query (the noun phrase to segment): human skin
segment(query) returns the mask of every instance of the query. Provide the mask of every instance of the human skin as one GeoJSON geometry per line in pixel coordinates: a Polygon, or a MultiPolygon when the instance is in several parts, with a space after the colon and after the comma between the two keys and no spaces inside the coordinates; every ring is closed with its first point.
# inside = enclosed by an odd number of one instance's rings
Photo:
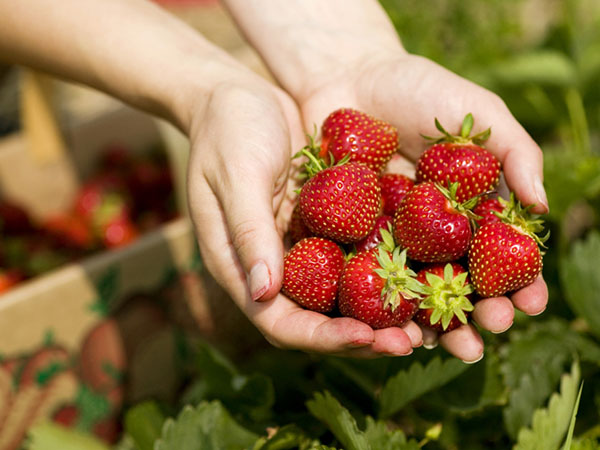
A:
{"type": "MultiPolygon", "coordinates": [[[[406,355],[425,340],[430,346],[438,337],[425,334],[412,321],[401,328],[375,330],[351,318],[331,318],[302,308],[279,293],[283,269],[283,232],[293,204],[290,156],[305,144],[304,129],[312,130],[329,112],[341,106],[354,106],[394,123],[401,131],[403,152],[413,159],[424,149],[419,134],[433,134],[432,117],[437,117],[452,130],[467,112],[473,112],[478,130],[493,124],[493,134],[488,147],[503,161],[507,182],[525,204],[536,203],[538,212],[546,209],[544,197],[536,187],[541,185],[541,152],[496,96],[450,73],[427,60],[406,54],[382,9],[373,1],[261,0],[255,1],[229,0],[227,5],[243,30],[261,54],[284,89],[278,88],[249,71],[186,25],[145,0],[63,0],[57,4],[48,0],[0,1],[0,58],[34,67],[101,89],[139,108],[168,119],[190,137],[191,147],[188,181],[190,211],[206,267],[258,329],[276,346],[313,352],[369,358],[385,355],[406,355]]],[[[548,298],[542,278],[508,298],[487,299],[478,303],[473,316],[481,327],[499,332],[511,326],[515,306],[531,315],[543,311],[548,298]]],[[[475,361],[483,355],[483,342],[473,327],[465,326],[439,339],[448,351],[466,361],[475,361]]]]}

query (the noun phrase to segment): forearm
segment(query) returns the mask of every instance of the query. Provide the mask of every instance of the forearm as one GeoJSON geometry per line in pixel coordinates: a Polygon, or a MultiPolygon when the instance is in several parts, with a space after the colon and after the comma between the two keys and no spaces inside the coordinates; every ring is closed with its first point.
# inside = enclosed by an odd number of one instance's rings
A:
{"type": "Polygon", "coordinates": [[[288,92],[297,99],[302,98],[323,78],[327,78],[337,71],[346,68],[350,64],[355,64],[372,54],[389,52],[396,53],[404,51],[393,27],[385,12],[375,0],[223,0],[232,15],[249,40],[262,56],[275,76],[288,92]]]}
{"type": "Polygon", "coordinates": [[[188,107],[190,95],[206,95],[214,83],[238,69],[234,61],[205,40],[194,30],[146,0],[26,0],[20,1],[0,0],[0,58],[15,63],[31,66],[105,91],[135,106],[170,119],[183,129],[187,129],[190,121],[188,107]]]}

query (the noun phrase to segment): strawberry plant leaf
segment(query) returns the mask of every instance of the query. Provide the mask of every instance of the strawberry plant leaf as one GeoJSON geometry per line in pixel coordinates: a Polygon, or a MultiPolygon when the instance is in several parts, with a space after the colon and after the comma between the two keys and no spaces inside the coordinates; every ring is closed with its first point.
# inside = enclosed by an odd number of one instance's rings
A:
{"type": "Polygon", "coordinates": [[[561,379],[560,388],[560,393],[554,393],[551,397],[547,408],[540,409],[536,410],[533,416],[531,428],[522,428],[518,435],[518,440],[513,450],[553,450],[558,449],[568,429],[569,425],[577,399],[577,395],[579,390],[580,376],[580,369],[578,363],[574,362],[572,366],[570,374],[564,374],[561,379]]]}
{"type": "Polygon", "coordinates": [[[72,429],[50,423],[42,423],[30,429],[28,436],[28,441],[25,445],[25,450],[54,450],[58,449],[65,450],[109,450],[109,447],[91,435],[72,429]]]}
{"type": "Polygon", "coordinates": [[[553,50],[539,50],[529,52],[509,58],[494,65],[490,70],[493,77],[498,81],[504,84],[515,85],[530,84],[541,84],[561,86],[570,86],[576,78],[576,69],[572,61],[563,53],[553,50]]]}
{"type": "Polygon", "coordinates": [[[580,386],[579,391],[577,397],[573,410],[566,439],[564,444],[561,450],[569,450],[571,449],[574,430],[576,419],[580,401],[583,388],[583,380],[580,386]]]}
{"type": "Polygon", "coordinates": [[[160,438],[162,426],[165,421],[165,417],[155,402],[151,401],[147,401],[134,406],[129,409],[125,415],[124,422],[124,426],[126,433],[130,436],[138,450],[153,450],[155,441],[160,438]]]}
{"type": "Polygon", "coordinates": [[[161,437],[155,444],[154,450],[169,450],[173,449],[182,450],[212,449],[217,450],[226,448],[237,449],[243,449],[252,446],[258,439],[257,435],[244,428],[234,421],[230,415],[219,401],[203,402],[196,407],[186,406],[175,419],[168,419],[163,426],[161,437]]]}
{"type": "Polygon", "coordinates": [[[427,392],[431,391],[442,386],[462,373],[467,370],[469,366],[454,358],[443,361],[439,357],[435,357],[425,366],[418,362],[412,364],[408,369],[399,372],[388,380],[384,386],[379,396],[380,410],[379,414],[381,418],[386,418],[396,413],[409,403],[427,392]]]}
{"type": "Polygon", "coordinates": [[[575,243],[566,257],[562,259],[560,267],[560,276],[564,294],[567,301],[572,310],[589,324],[590,328],[596,335],[600,336],[600,309],[598,305],[600,301],[600,265],[591,263],[600,255],[600,233],[594,231],[584,240],[575,243]]]}
{"type": "Polygon", "coordinates": [[[421,448],[414,439],[408,441],[403,431],[399,429],[391,430],[388,428],[387,424],[381,421],[375,421],[372,417],[367,417],[366,422],[366,428],[364,433],[373,449],[400,450],[418,450],[421,448]]]}
{"type": "Polygon", "coordinates": [[[293,423],[280,428],[270,437],[264,437],[259,439],[252,448],[252,450],[286,450],[290,449],[311,450],[329,449],[331,447],[327,447],[321,444],[316,440],[309,438],[303,430],[293,423]]]}
{"type": "Polygon", "coordinates": [[[506,430],[511,437],[516,438],[519,430],[524,427],[528,426],[535,410],[543,405],[544,402],[555,389],[562,373],[565,360],[564,355],[560,354],[555,357],[548,360],[545,366],[533,365],[530,372],[524,373],[516,386],[510,391],[508,404],[503,410],[503,417],[506,430]]]}
{"type": "Polygon", "coordinates": [[[313,399],[306,403],[307,407],[313,416],[325,423],[333,434],[339,441],[345,450],[370,450],[371,446],[368,441],[366,436],[358,427],[356,421],[349,411],[338,402],[329,392],[325,391],[324,393],[316,393],[313,399]]]}

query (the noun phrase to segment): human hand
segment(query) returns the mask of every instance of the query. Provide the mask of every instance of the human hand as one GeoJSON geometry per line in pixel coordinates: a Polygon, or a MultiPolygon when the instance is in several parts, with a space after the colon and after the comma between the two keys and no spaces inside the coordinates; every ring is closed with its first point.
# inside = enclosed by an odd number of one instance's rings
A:
{"type": "Polygon", "coordinates": [[[306,142],[301,120],[295,104],[286,94],[254,76],[245,74],[220,83],[203,99],[192,122],[190,133],[192,144],[188,177],[189,205],[204,263],[220,285],[224,287],[242,311],[272,344],[279,347],[314,352],[367,358],[385,355],[405,355],[422,342],[422,335],[418,326],[411,322],[402,327],[375,331],[362,322],[349,318],[333,318],[305,309],[279,293],[282,279],[284,249],[281,237],[291,214],[295,187],[291,158],[306,142]]]}
{"type": "MultiPolygon", "coordinates": [[[[331,71],[331,76],[324,72],[315,75],[315,83],[304,90],[305,94],[297,98],[307,130],[320,123],[330,112],[341,107],[353,107],[389,122],[399,129],[401,153],[413,162],[428,144],[420,135],[436,135],[433,118],[437,118],[450,130],[459,130],[463,117],[470,112],[475,118],[474,134],[491,126],[492,134],[485,147],[501,160],[507,185],[525,205],[535,204],[534,211],[540,213],[547,212],[547,203],[542,182],[542,154],[540,149],[513,117],[501,99],[494,94],[452,73],[424,58],[407,54],[403,51],[391,52],[386,51],[379,54],[371,53],[367,58],[357,59],[354,64],[345,65],[342,70],[331,71]]],[[[482,328],[497,333],[504,331],[512,325],[515,307],[530,315],[537,315],[545,309],[548,296],[546,284],[540,276],[534,283],[512,294],[509,298],[505,296],[480,300],[473,311],[473,319],[482,328]]],[[[478,361],[483,355],[483,341],[473,325],[465,325],[454,331],[441,335],[440,342],[448,351],[464,361],[478,361]]],[[[437,340],[435,333],[423,330],[425,344],[433,345],[437,340]]]]}

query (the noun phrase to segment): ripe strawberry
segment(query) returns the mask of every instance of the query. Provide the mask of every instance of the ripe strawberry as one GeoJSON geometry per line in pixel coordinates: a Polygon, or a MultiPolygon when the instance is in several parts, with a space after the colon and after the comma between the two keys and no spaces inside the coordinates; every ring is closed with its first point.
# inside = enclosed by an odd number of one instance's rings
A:
{"type": "Polygon", "coordinates": [[[303,153],[307,155],[318,171],[305,183],[300,192],[299,205],[302,218],[310,231],[316,235],[331,239],[343,243],[350,243],[358,241],[367,236],[372,229],[379,212],[381,197],[376,174],[364,164],[352,162],[334,166],[323,169],[321,163],[311,154],[303,149],[303,153]]]}
{"type": "Polygon", "coordinates": [[[398,130],[389,123],[374,118],[368,114],[349,108],[342,108],[331,113],[325,120],[322,126],[322,141],[319,156],[326,160],[331,153],[336,163],[341,160],[350,153],[350,161],[362,162],[379,174],[398,148],[398,130]]]}
{"type": "Polygon", "coordinates": [[[473,284],[478,294],[487,297],[494,297],[502,295],[507,292],[517,290],[532,283],[542,270],[542,253],[538,245],[542,246],[548,235],[542,238],[536,236],[543,228],[542,221],[535,216],[531,216],[528,211],[529,207],[524,208],[511,196],[511,200],[503,212],[501,221],[484,225],[478,230],[473,239],[469,252],[469,271],[471,275],[473,284]]]}
{"type": "Polygon", "coordinates": [[[379,182],[381,189],[384,215],[394,216],[402,200],[406,194],[414,185],[414,181],[405,175],[399,174],[384,174],[379,178],[379,182]]]}
{"type": "Polygon", "coordinates": [[[363,239],[355,244],[356,252],[367,251],[376,248],[384,239],[384,232],[388,233],[393,243],[392,230],[392,226],[393,218],[384,214],[383,216],[378,217],[371,232],[363,239]]]}
{"type": "Polygon", "coordinates": [[[77,249],[86,250],[91,249],[94,245],[94,238],[92,230],[84,220],[79,216],[68,214],[58,214],[48,219],[41,225],[51,236],[57,240],[59,245],[77,249]]]}
{"type": "Polygon", "coordinates": [[[444,262],[456,260],[464,255],[467,251],[472,234],[470,222],[472,200],[463,204],[458,204],[454,199],[458,184],[454,184],[447,190],[430,182],[415,186],[404,198],[394,218],[394,236],[399,244],[408,250],[408,256],[413,259],[424,262],[444,262]]]}
{"type": "Polygon", "coordinates": [[[468,322],[468,313],[474,309],[471,299],[474,290],[470,283],[467,272],[459,263],[452,263],[436,263],[427,266],[417,273],[417,280],[424,284],[425,296],[419,305],[419,309],[415,315],[414,320],[421,325],[439,332],[448,332],[468,322]]]}
{"type": "Polygon", "coordinates": [[[289,225],[288,232],[290,239],[292,245],[307,237],[311,237],[312,235],[309,228],[305,224],[301,216],[299,204],[297,204],[293,210],[289,225]]]}
{"type": "Polygon", "coordinates": [[[113,209],[117,209],[117,202],[121,208],[129,208],[129,202],[125,195],[126,189],[122,181],[117,177],[111,174],[107,174],[95,178],[83,185],[75,201],[75,213],[90,223],[95,223],[97,211],[101,208],[106,208],[105,203],[110,202],[113,209]]]}
{"type": "Polygon", "coordinates": [[[100,231],[103,244],[108,248],[117,248],[125,246],[137,239],[140,234],[136,226],[126,214],[121,214],[110,218],[101,224],[101,231],[100,231]]]}
{"type": "Polygon", "coordinates": [[[11,289],[22,281],[26,278],[24,274],[18,269],[14,269],[6,270],[0,269],[0,294],[1,294],[11,289]]]}
{"type": "Polygon", "coordinates": [[[282,290],[290,298],[306,308],[318,312],[329,312],[334,308],[340,276],[345,264],[344,254],[337,244],[328,240],[316,237],[311,237],[299,241],[288,253],[284,259],[284,272],[282,290]]]}
{"type": "Polygon", "coordinates": [[[397,246],[391,253],[388,247],[383,245],[378,248],[364,252],[360,252],[348,261],[341,276],[338,300],[339,309],[342,315],[360,320],[375,329],[400,326],[413,317],[416,310],[422,286],[415,278],[416,274],[406,265],[406,251],[401,251],[397,246]]]}
{"type": "Polygon", "coordinates": [[[462,203],[473,197],[494,189],[499,180],[500,170],[500,163],[497,158],[482,147],[483,143],[490,137],[490,128],[474,136],[469,136],[473,125],[473,118],[472,114],[467,114],[462,125],[460,136],[454,136],[447,132],[436,118],[435,122],[437,129],[444,135],[438,138],[425,137],[435,142],[421,156],[417,162],[416,171],[416,178],[418,183],[428,181],[437,182],[445,186],[449,183],[459,182],[460,184],[456,199],[462,203]]]}
{"type": "Polygon", "coordinates": [[[492,223],[501,222],[501,219],[493,212],[503,213],[505,206],[501,203],[501,199],[492,198],[488,198],[480,201],[473,210],[474,214],[481,218],[475,220],[480,227],[487,224],[492,223]]]}

